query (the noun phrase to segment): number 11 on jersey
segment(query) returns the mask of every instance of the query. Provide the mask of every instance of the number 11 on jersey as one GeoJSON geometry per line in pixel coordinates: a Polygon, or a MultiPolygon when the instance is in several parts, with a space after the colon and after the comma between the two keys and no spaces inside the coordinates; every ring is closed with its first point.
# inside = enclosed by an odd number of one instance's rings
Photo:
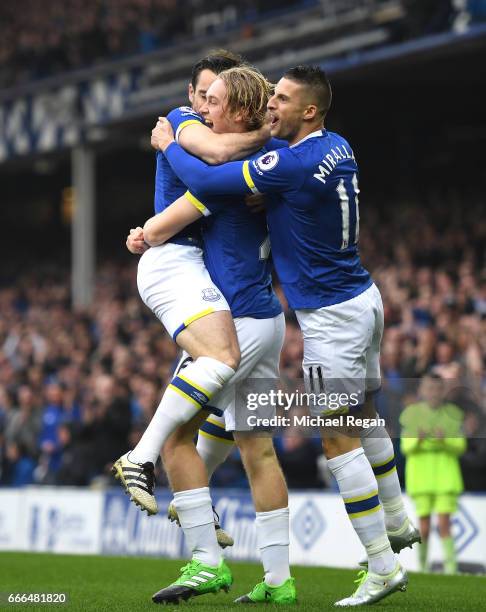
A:
{"type": "MultiPolygon", "coordinates": [[[[339,197],[342,216],[342,238],[341,249],[345,249],[349,247],[350,233],[350,196],[344,183],[344,179],[341,179],[336,189],[339,197]]],[[[353,197],[355,205],[356,217],[354,244],[357,244],[359,239],[359,223],[360,219],[359,212],[359,200],[358,196],[359,192],[357,177],[356,173],[353,174],[352,183],[353,193],[351,197],[353,197]]]]}

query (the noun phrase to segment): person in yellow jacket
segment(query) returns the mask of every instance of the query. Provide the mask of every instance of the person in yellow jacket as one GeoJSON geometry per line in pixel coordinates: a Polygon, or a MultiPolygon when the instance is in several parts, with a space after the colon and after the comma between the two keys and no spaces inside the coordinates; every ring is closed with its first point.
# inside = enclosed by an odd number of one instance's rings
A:
{"type": "Polygon", "coordinates": [[[463,489],[463,481],[459,461],[459,457],[466,451],[466,441],[462,431],[464,415],[460,408],[444,399],[445,382],[438,374],[430,373],[423,378],[420,389],[422,401],[407,406],[401,414],[400,421],[402,429],[401,436],[401,451],[406,458],[405,477],[406,491],[413,499],[419,519],[422,543],[419,549],[421,570],[425,571],[427,567],[427,547],[432,513],[438,515],[438,525],[444,553],[444,573],[456,573],[457,565],[454,544],[450,529],[450,519],[457,509],[457,500],[463,489]]]}

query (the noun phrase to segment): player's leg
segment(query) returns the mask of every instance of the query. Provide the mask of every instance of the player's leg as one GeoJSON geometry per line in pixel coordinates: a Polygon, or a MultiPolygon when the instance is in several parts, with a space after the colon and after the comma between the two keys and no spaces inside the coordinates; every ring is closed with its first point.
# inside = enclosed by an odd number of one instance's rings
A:
{"type": "MultiPolygon", "coordinates": [[[[237,603],[267,603],[290,604],[296,602],[296,593],[294,579],[290,576],[289,557],[289,522],[288,491],[282,471],[276,455],[271,437],[254,435],[249,431],[235,431],[234,436],[237,443],[250,485],[256,513],[256,525],[257,539],[264,569],[264,580],[253,588],[251,592],[238,598],[237,603]]],[[[246,354],[255,354],[255,348],[259,352],[253,359],[253,366],[249,371],[245,369],[246,377],[245,386],[237,388],[234,402],[226,411],[227,428],[231,429],[245,427],[244,418],[236,418],[236,411],[246,407],[246,392],[256,385],[251,380],[264,380],[263,387],[271,389],[279,374],[279,360],[285,333],[285,320],[283,314],[273,319],[262,320],[244,319],[236,321],[239,340],[242,352],[242,365],[246,354]]]]}
{"type": "Polygon", "coordinates": [[[116,461],[113,469],[134,502],[152,514],[157,512],[157,506],[153,492],[153,467],[166,440],[177,427],[187,422],[210,402],[211,398],[221,389],[234,373],[239,361],[239,349],[233,322],[226,301],[212,282],[205,267],[200,248],[168,244],[147,251],[140,259],[137,280],[140,294],[145,303],[150,307],[179,345],[193,357],[193,361],[187,363],[183,373],[177,372],[164,393],[161,401],[150,423],[136,447],[116,461]]]}
{"type": "Polygon", "coordinates": [[[225,461],[234,448],[234,438],[232,432],[226,431],[224,415],[220,416],[211,413],[208,418],[203,422],[199,430],[196,448],[198,453],[206,466],[208,477],[210,480],[217,467],[225,461]]]}
{"type": "MultiPolygon", "coordinates": [[[[198,434],[196,449],[205,466],[207,475],[209,482],[214,471],[219,465],[225,461],[234,446],[233,433],[225,431],[225,425],[224,416],[219,416],[215,414],[210,414],[200,426],[198,434]]],[[[218,544],[221,548],[225,548],[234,544],[234,539],[220,525],[218,515],[213,506],[214,522],[218,544]]],[[[183,458],[176,458],[175,454],[169,445],[171,438],[166,442],[167,452],[174,460],[177,466],[190,465],[190,463],[184,462],[183,458]]],[[[178,514],[174,503],[170,502],[168,509],[168,519],[176,522],[180,525],[178,514]]]]}
{"type": "MultiPolygon", "coordinates": [[[[374,427],[363,429],[361,433],[361,444],[376,476],[378,487],[378,495],[385,514],[385,522],[389,539],[393,550],[397,553],[405,547],[410,547],[415,543],[420,541],[420,535],[418,531],[408,518],[404,504],[399,480],[396,468],[394,447],[386,428],[378,425],[374,427]]],[[[379,389],[381,384],[380,373],[380,349],[384,325],[383,305],[378,287],[372,286],[370,295],[375,315],[375,324],[370,346],[366,349],[366,382],[367,396],[363,411],[364,416],[370,418],[376,418],[377,414],[374,405],[374,392],[379,389]]]]}
{"type": "MultiPolygon", "coordinates": [[[[357,430],[351,431],[344,428],[334,434],[328,430],[323,433],[323,447],[328,460],[328,465],[336,480],[350,520],[367,553],[369,571],[353,596],[337,602],[337,606],[359,605],[376,602],[397,590],[405,588],[408,580],[406,574],[394,556],[386,532],[384,514],[378,495],[378,483],[362,447],[357,430]]],[[[370,299],[365,293],[342,304],[309,312],[297,311],[297,317],[304,336],[304,361],[303,366],[307,390],[316,393],[336,394],[342,405],[333,407],[343,414],[350,408],[342,403],[354,393],[363,398],[365,389],[366,365],[365,353],[370,344],[375,326],[375,314],[370,299]]],[[[328,404],[326,412],[333,408],[328,404]]]]}
{"type": "Polygon", "coordinates": [[[274,450],[272,439],[268,437],[235,432],[235,437],[250,485],[256,513],[256,521],[257,539],[265,574],[264,581],[267,586],[274,587],[280,586],[290,578],[289,557],[289,522],[288,493],[284,477],[274,450]]]}
{"type": "Polygon", "coordinates": [[[206,469],[197,452],[194,443],[194,437],[206,414],[198,414],[188,423],[178,428],[167,440],[162,451],[162,459],[174,496],[174,504],[177,511],[179,523],[184,532],[186,543],[191,552],[191,560],[183,569],[178,580],[157,592],[153,597],[155,603],[175,603],[196,596],[229,588],[232,582],[231,572],[222,559],[221,550],[218,544],[214,527],[213,510],[209,489],[206,469]]]}
{"type": "Polygon", "coordinates": [[[232,319],[229,311],[220,311],[205,316],[190,323],[177,337],[177,344],[193,358],[181,372],[177,372],[168,386],[150,423],[130,457],[134,462],[141,463],[150,462],[154,463],[166,439],[176,428],[189,420],[202,408],[206,407],[214,396],[234,374],[239,362],[239,349],[232,319]]]}

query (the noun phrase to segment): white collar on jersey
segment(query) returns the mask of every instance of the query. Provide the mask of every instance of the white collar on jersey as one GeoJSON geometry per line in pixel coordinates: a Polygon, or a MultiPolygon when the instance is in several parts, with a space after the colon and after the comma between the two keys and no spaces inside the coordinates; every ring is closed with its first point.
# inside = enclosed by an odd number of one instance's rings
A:
{"type": "Polygon", "coordinates": [[[322,129],[313,132],[309,134],[302,139],[296,143],[290,146],[289,148],[291,148],[295,147],[299,145],[306,140],[315,137],[321,136],[323,135],[323,131],[322,129]]]}

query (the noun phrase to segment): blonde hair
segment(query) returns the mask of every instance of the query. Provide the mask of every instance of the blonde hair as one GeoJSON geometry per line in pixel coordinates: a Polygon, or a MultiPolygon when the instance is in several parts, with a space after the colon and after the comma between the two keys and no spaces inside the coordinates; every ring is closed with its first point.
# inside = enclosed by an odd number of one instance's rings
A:
{"type": "Polygon", "coordinates": [[[225,83],[227,94],[226,103],[226,108],[232,113],[242,112],[246,125],[249,130],[254,130],[259,128],[263,125],[267,109],[267,102],[273,93],[274,87],[257,69],[249,66],[240,66],[223,71],[217,76],[225,83]]]}

